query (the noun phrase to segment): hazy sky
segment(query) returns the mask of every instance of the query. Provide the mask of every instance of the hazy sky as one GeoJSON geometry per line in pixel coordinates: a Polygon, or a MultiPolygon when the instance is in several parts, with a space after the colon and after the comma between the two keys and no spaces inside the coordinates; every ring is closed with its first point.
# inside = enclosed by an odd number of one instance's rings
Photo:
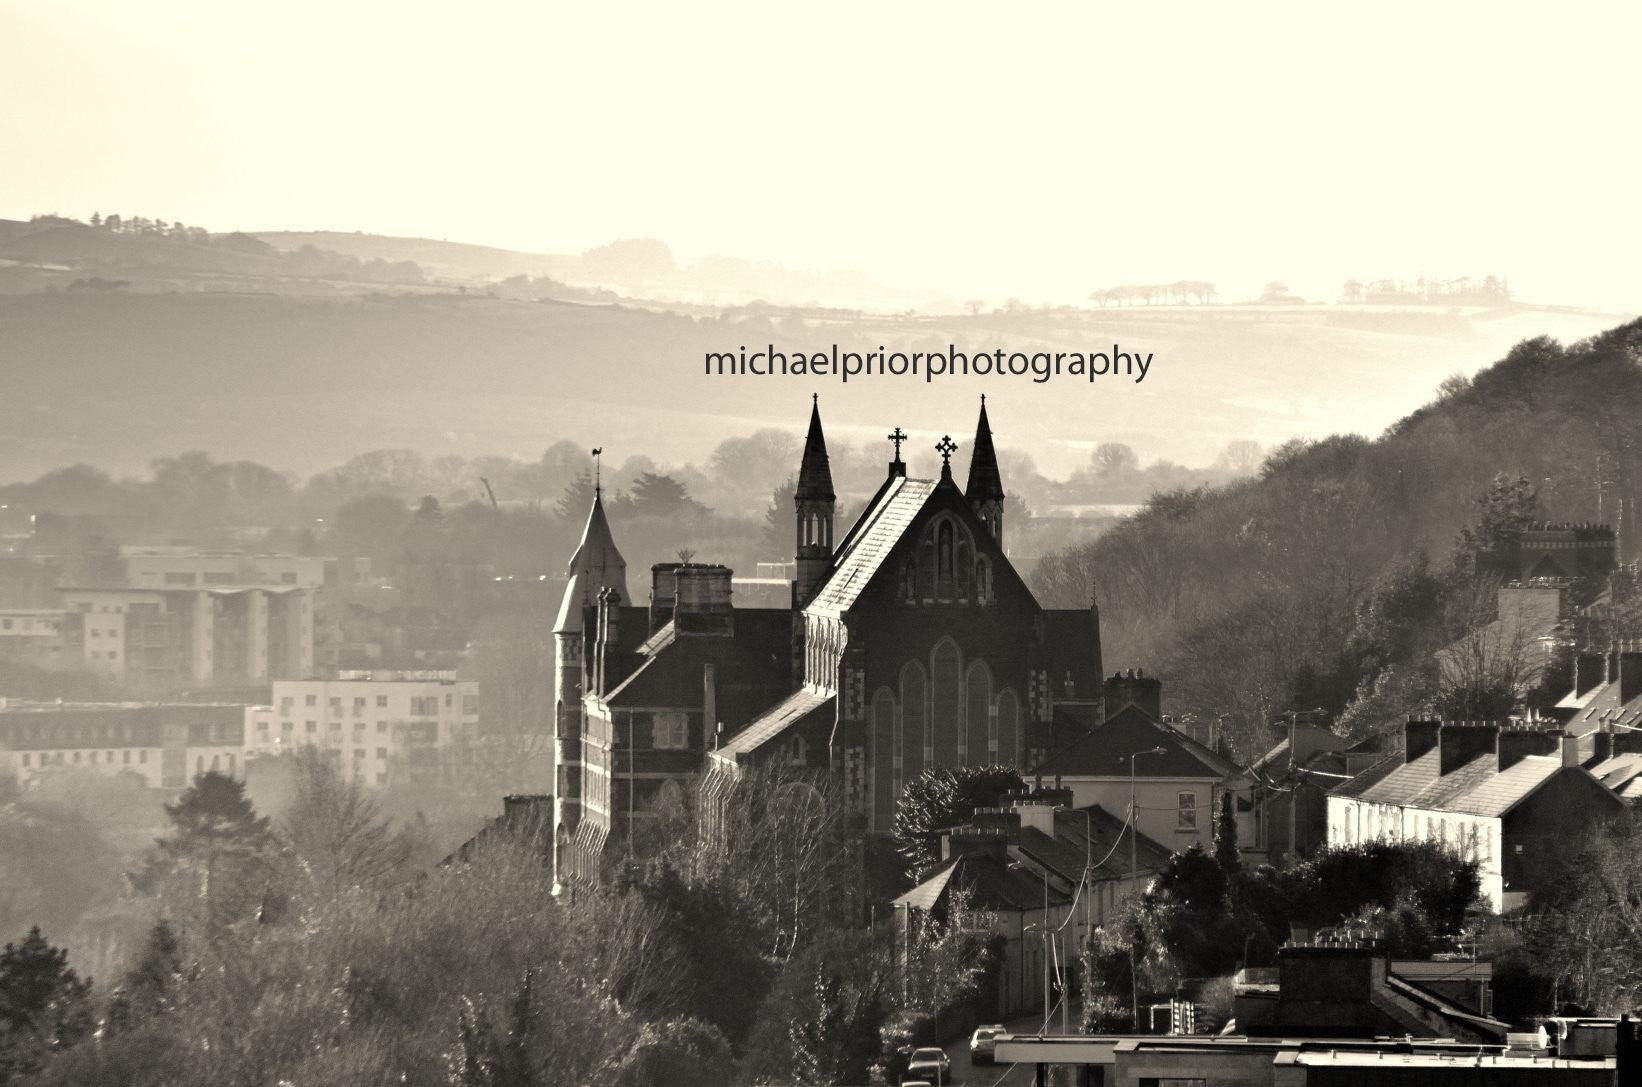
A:
{"type": "Polygon", "coordinates": [[[1331,300],[1342,278],[1506,273],[1519,297],[1630,309],[1642,295],[1634,58],[1642,6],[1524,5],[1510,18],[1496,5],[784,5],[410,3],[0,0],[0,217],[118,210],[224,229],[361,229],[564,253],[622,237],[659,236],[685,261],[712,253],[771,258],[796,266],[858,268],[888,282],[1037,300],[1080,298],[1097,284],[1207,277],[1233,293],[1273,278],[1331,300]]]}

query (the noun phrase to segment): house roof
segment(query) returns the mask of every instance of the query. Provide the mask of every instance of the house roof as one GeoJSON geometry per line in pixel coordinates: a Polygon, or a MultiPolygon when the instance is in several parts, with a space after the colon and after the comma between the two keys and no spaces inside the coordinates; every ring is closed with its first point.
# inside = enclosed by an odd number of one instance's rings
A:
{"type": "MultiPolygon", "coordinates": [[[[787,648],[792,614],[786,610],[737,609],[734,614],[734,635],[679,634],[670,621],[631,649],[639,658],[631,671],[603,697],[605,705],[618,708],[696,706],[702,704],[704,665],[711,663],[715,669],[715,698],[719,719],[731,727],[738,726],[789,688],[791,663],[787,648]]],[[[619,633],[625,636],[630,627],[643,630],[648,621],[647,609],[623,608],[619,633]]]]}
{"type": "MultiPolygon", "coordinates": [[[[1093,863],[1094,879],[1125,879],[1131,875],[1126,822],[1095,804],[1084,808],[1056,811],[1053,838],[1030,826],[1022,829],[1018,846],[1022,852],[1071,883],[1080,880],[1085,863],[1093,863]]],[[[1171,850],[1144,834],[1136,833],[1134,863],[1141,872],[1158,872],[1165,866],[1172,854],[1171,850]]]]}
{"type": "Polygon", "coordinates": [[[1185,735],[1154,722],[1144,711],[1131,704],[1055,753],[1031,771],[1033,776],[1084,778],[1130,778],[1130,755],[1161,747],[1160,754],[1141,755],[1134,774],[1142,778],[1223,779],[1237,771],[1234,765],[1185,735]]]}
{"type": "MultiPolygon", "coordinates": [[[[906,907],[927,912],[942,908],[954,888],[960,888],[970,895],[973,907],[980,910],[1013,912],[1042,911],[1045,898],[1045,885],[1041,878],[1015,868],[989,853],[971,852],[954,857],[938,868],[916,887],[894,900],[893,906],[906,907]]],[[[1050,907],[1065,906],[1070,902],[1069,896],[1051,886],[1047,892],[1050,907]]]]}
{"type": "MultiPolygon", "coordinates": [[[[1440,748],[1435,748],[1406,763],[1394,755],[1333,790],[1332,795],[1378,804],[1489,817],[1501,817],[1565,769],[1559,756],[1527,755],[1501,772],[1496,753],[1484,752],[1446,774],[1440,774],[1440,748]]],[[[1569,772],[1584,773],[1577,768],[1568,767],[1569,772]]]]}
{"type": "MultiPolygon", "coordinates": [[[[1358,742],[1351,738],[1338,735],[1325,728],[1308,723],[1297,723],[1294,729],[1298,762],[1304,766],[1314,755],[1324,752],[1340,752],[1352,747],[1358,742]]],[[[1289,758],[1290,738],[1285,734],[1281,740],[1257,760],[1251,768],[1257,771],[1285,768],[1289,758]]]]}
{"type": "Polygon", "coordinates": [[[834,570],[805,608],[806,612],[836,617],[848,611],[866,588],[936,488],[937,482],[899,477],[889,481],[845,538],[835,559],[834,570]]]}
{"type": "Polygon", "coordinates": [[[812,722],[823,717],[830,721],[835,715],[836,694],[806,685],[790,694],[733,735],[717,749],[717,753],[733,758],[749,754],[801,724],[812,722]]]}
{"type": "Polygon", "coordinates": [[[1596,762],[1589,763],[1585,766],[1598,780],[1625,800],[1634,800],[1642,796],[1642,753],[1624,753],[1596,762]]]}

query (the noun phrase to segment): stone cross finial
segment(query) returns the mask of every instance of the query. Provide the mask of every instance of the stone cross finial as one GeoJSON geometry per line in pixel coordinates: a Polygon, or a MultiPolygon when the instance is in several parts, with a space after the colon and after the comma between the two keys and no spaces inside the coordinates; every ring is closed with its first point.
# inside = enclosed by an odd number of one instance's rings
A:
{"type": "Polygon", "coordinates": [[[898,426],[886,437],[894,444],[894,458],[897,462],[901,460],[900,451],[901,444],[909,438],[898,426]]]}
{"type": "Polygon", "coordinates": [[[936,451],[943,456],[943,471],[950,471],[950,457],[958,448],[957,444],[948,436],[944,436],[936,445],[936,451]]]}

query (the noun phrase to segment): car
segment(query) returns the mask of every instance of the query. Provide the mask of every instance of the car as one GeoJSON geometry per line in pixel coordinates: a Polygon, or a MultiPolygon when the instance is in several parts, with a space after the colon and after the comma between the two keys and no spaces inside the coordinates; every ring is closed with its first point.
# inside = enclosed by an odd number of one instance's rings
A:
{"type": "Polygon", "coordinates": [[[995,1050],[997,1039],[1008,1034],[1002,1024],[980,1025],[974,1032],[970,1041],[970,1055],[972,1064],[995,1064],[995,1050]]]}
{"type": "Polygon", "coordinates": [[[909,1058],[905,1075],[902,1081],[903,1087],[910,1081],[925,1080],[938,1087],[947,1081],[950,1068],[950,1061],[944,1051],[937,1047],[923,1047],[913,1050],[909,1058]]]}

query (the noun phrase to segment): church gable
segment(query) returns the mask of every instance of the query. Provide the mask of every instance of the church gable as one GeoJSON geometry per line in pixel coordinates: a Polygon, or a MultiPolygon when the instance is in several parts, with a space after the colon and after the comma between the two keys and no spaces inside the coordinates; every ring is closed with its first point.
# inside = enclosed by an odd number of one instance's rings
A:
{"type": "Polygon", "coordinates": [[[877,562],[866,584],[855,594],[850,613],[889,607],[916,608],[944,606],[1002,607],[1012,610],[1040,611],[1039,605],[984,523],[977,517],[968,501],[949,480],[933,486],[916,513],[905,522],[886,554],[877,562]]]}

